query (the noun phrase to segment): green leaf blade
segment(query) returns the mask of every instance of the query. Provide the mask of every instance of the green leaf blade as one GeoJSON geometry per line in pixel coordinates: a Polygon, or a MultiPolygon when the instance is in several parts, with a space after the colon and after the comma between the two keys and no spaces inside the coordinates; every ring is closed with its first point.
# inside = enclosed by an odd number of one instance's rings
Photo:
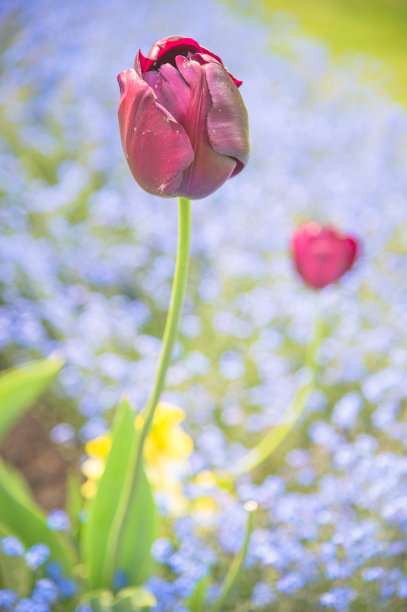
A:
{"type": "Polygon", "coordinates": [[[31,362],[18,367],[8,369],[4,372],[0,373],[0,441],[4,438],[13,426],[23,414],[47,388],[56,377],[60,371],[63,365],[63,361],[56,359],[44,359],[31,362]]]}
{"type": "Polygon", "coordinates": [[[205,604],[208,589],[210,585],[210,577],[209,572],[198,581],[192,594],[187,602],[187,607],[190,612],[203,612],[205,604]]]}
{"type": "MultiPolygon", "coordinates": [[[[8,557],[0,552],[0,589],[10,589],[16,591],[22,596],[27,596],[29,593],[32,580],[31,572],[25,562],[23,557],[8,557]]],[[[4,525],[0,523],[0,539],[9,536],[18,537],[17,534],[4,525]]]]}
{"type": "Polygon", "coordinates": [[[132,502],[132,508],[125,528],[121,546],[118,557],[119,567],[125,569],[128,582],[132,585],[141,585],[147,577],[147,563],[151,547],[155,537],[156,527],[156,510],[153,496],[150,485],[143,468],[140,478],[137,494],[132,502]]]}
{"type": "Polygon", "coordinates": [[[144,588],[138,587],[132,587],[121,590],[117,595],[112,609],[115,612],[138,612],[142,610],[147,610],[156,605],[157,601],[153,594],[144,588]]]}
{"type": "Polygon", "coordinates": [[[148,481],[144,473],[140,476],[136,493],[131,501],[131,507],[127,521],[120,534],[117,530],[117,517],[125,514],[122,509],[128,504],[132,479],[133,461],[137,435],[134,425],[134,415],[127,401],[123,401],[118,408],[112,438],[112,446],[108,456],[104,472],[99,482],[96,495],[91,505],[89,522],[83,526],[83,549],[89,572],[88,580],[90,589],[112,588],[110,567],[113,562],[113,553],[117,552],[116,557],[119,569],[124,571],[129,585],[136,585],[140,583],[154,537],[155,508],[153,498],[148,481]]]}
{"type": "Polygon", "coordinates": [[[20,539],[27,548],[39,542],[46,544],[50,549],[52,558],[60,561],[69,575],[72,573],[73,557],[72,552],[69,547],[65,545],[60,534],[50,529],[47,525],[45,515],[28,493],[28,489],[22,485],[22,481],[16,480],[14,471],[0,462],[0,522],[20,539]]]}

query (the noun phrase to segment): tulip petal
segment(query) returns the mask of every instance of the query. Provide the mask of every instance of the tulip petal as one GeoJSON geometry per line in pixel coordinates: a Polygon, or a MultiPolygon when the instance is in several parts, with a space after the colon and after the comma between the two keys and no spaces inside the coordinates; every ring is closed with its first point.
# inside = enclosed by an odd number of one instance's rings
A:
{"type": "MultiPolygon", "coordinates": [[[[138,55],[142,74],[154,69],[158,69],[162,64],[169,63],[174,65],[176,56],[181,55],[187,56],[188,52],[193,53],[203,53],[213,58],[223,65],[221,58],[205,48],[200,46],[198,42],[191,38],[175,35],[158,40],[152,47],[145,58],[139,50],[138,55]]],[[[229,73],[236,86],[238,87],[243,83],[229,73]]]]}
{"type": "Polygon", "coordinates": [[[190,108],[191,89],[184,79],[175,67],[170,64],[165,64],[160,68],[159,72],[153,71],[148,72],[143,75],[144,80],[151,86],[157,98],[157,102],[162,106],[173,116],[176,121],[182,125],[189,112],[190,108]]]}
{"type": "Polygon", "coordinates": [[[351,268],[356,258],[358,250],[358,243],[353,237],[342,234],[331,227],[323,227],[314,222],[308,222],[293,236],[292,245],[295,262],[298,271],[307,283],[313,287],[319,289],[338,280],[341,276],[351,268]]]}
{"type": "Polygon", "coordinates": [[[182,181],[184,172],[194,159],[194,153],[188,136],[182,126],[176,122],[173,116],[155,100],[153,89],[132,69],[128,69],[120,74],[118,78],[121,89],[121,99],[118,112],[121,137],[123,147],[131,172],[140,186],[150,193],[161,196],[174,197],[182,181]]]}
{"type": "Polygon", "coordinates": [[[205,71],[209,90],[212,100],[212,106],[208,115],[208,134],[213,149],[219,153],[233,157],[237,160],[236,168],[231,176],[235,175],[242,170],[248,159],[249,153],[248,122],[247,111],[240,94],[224,67],[215,62],[202,66],[205,71]]]}
{"type": "MultiPolygon", "coordinates": [[[[210,62],[214,62],[214,61],[224,67],[224,65],[220,57],[219,57],[210,51],[202,47],[201,46],[201,51],[193,56],[192,59],[196,59],[198,61],[202,64],[205,64],[210,62]]],[[[227,71],[228,74],[234,83],[238,88],[242,85],[243,81],[236,79],[231,73],[227,71]]]]}
{"type": "Polygon", "coordinates": [[[141,69],[143,74],[152,69],[156,69],[165,63],[174,63],[176,55],[184,55],[189,51],[198,52],[202,49],[197,41],[183,36],[174,35],[158,40],[152,47],[145,58],[139,51],[141,69]]]}
{"type": "Polygon", "coordinates": [[[182,56],[177,56],[176,60],[177,68],[190,89],[189,100],[187,106],[187,114],[179,121],[189,136],[194,152],[194,162],[186,171],[179,189],[179,193],[197,199],[205,197],[221,186],[234,170],[236,165],[236,160],[228,155],[223,155],[215,151],[211,145],[208,135],[207,126],[207,117],[213,102],[208,89],[203,65],[182,56]]]}

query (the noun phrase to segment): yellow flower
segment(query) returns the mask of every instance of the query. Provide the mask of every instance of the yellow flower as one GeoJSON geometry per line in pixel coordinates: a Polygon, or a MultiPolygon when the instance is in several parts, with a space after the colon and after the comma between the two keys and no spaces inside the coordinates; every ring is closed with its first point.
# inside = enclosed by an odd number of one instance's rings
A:
{"type": "Polygon", "coordinates": [[[193,500],[192,505],[192,510],[193,512],[201,515],[210,516],[217,512],[219,508],[215,501],[209,496],[204,496],[206,497],[201,497],[193,500]]]}
{"type": "Polygon", "coordinates": [[[97,483],[92,480],[88,480],[82,484],[81,489],[82,494],[85,499],[90,499],[94,497],[96,493],[97,489],[97,483]]]}
{"type": "Polygon", "coordinates": [[[213,521],[216,514],[219,510],[218,504],[216,502],[210,495],[210,490],[214,488],[217,483],[215,474],[209,470],[203,470],[196,475],[195,482],[202,490],[202,495],[196,498],[191,501],[191,511],[199,521],[203,524],[209,525],[213,521]]]}
{"type": "Polygon", "coordinates": [[[110,451],[111,445],[111,440],[110,435],[104,434],[87,442],[85,445],[85,450],[88,455],[92,457],[106,457],[110,451]]]}
{"type": "MultiPolygon", "coordinates": [[[[186,465],[186,461],[193,449],[193,443],[191,437],[181,428],[180,423],[185,419],[185,412],[177,406],[166,402],[160,402],[157,407],[151,429],[145,444],[146,472],[154,488],[163,491],[167,494],[168,508],[171,513],[178,516],[187,513],[187,504],[182,492],[181,480],[186,465]]],[[[142,417],[138,416],[135,423],[137,429],[141,429],[143,421],[142,417]]]]}
{"type": "Polygon", "coordinates": [[[95,457],[90,457],[83,462],[81,466],[81,470],[85,477],[90,480],[97,481],[102,476],[105,467],[105,463],[104,459],[99,458],[95,457]]]}
{"type": "MultiPolygon", "coordinates": [[[[182,493],[181,481],[182,473],[185,469],[185,462],[193,450],[193,443],[191,437],[179,426],[185,417],[185,412],[177,406],[166,402],[160,402],[157,407],[151,429],[145,443],[146,470],[153,487],[164,491],[168,494],[170,510],[177,515],[185,513],[187,509],[186,501],[182,493]]],[[[92,498],[96,494],[97,482],[103,473],[107,457],[111,447],[111,438],[109,433],[86,442],[85,449],[89,457],[82,463],[81,470],[87,480],[82,486],[82,492],[85,498],[92,498]]],[[[144,419],[139,415],[135,420],[135,427],[140,431],[144,419]]]]}
{"type": "Polygon", "coordinates": [[[212,487],[216,485],[216,478],[214,474],[214,473],[209,470],[203,470],[197,474],[195,478],[195,482],[202,487],[207,488],[208,488],[212,487]]]}
{"type": "MultiPolygon", "coordinates": [[[[185,419],[185,413],[181,408],[166,402],[160,402],[157,407],[150,433],[146,441],[145,448],[145,455],[148,465],[155,466],[168,459],[173,459],[177,461],[184,461],[191,453],[193,449],[193,443],[191,437],[178,425],[185,419]]],[[[143,421],[141,416],[136,418],[135,424],[137,429],[141,428],[143,421]]]]}

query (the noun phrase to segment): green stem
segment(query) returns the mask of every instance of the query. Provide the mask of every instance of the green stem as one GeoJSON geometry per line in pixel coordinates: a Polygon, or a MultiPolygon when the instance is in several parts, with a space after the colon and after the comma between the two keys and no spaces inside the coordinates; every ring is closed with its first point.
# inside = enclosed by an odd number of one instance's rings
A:
{"type": "Polygon", "coordinates": [[[131,473],[131,481],[128,486],[127,503],[123,505],[123,511],[117,515],[116,526],[118,533],[117,543],[111,552],[108,573],[108,584],[112,582],[124,533],[123,527],[126,525],[132,501],[137,492],[143,465],[143,457],[144,445],[152,424],[155,411],[164,387],[167,370],[170,364],[174,346],[177,338],[181,312],[185,294],[189,263],[190,247],[191,209],[190,199],[179,197],[179,231],[177,256],[170,303],[163,338],[159,360],[151,393],[143,413],[143,425],[135,440],[130,461],[133,466],[131,473]]]}
{"type": "Polygon", "coordinates": [[[175,342],[177,338],[180,316],[184,299],[189,264],[190,244],[191,210],[190,199],[179,197],[179,236],[177,257],[170,304],[163,337],[161,352],[152,391],[144,412],[143,425],[139,439],[138,455],[142,457],[144,444],[152,423],[155,411],[164,387],[166,373],[170,363],[175,342]]]}
{"type": "Polygon", "coordinates": [[[221,612],[232,589],[235,584],[244,562],[246,555],[253,527],[253,516],[254,512],[257,508],[257,503],[253,501],[249,501],[244,504],[244,506],[248,513],[246,525],[246,531],[243,545],[240,551],[234,559],[225,578],[219,598],[215,603],[212,609],[212,612],[221,612]]]}
{"type": "Polygon", "coordinates": [[[259,443],[242,457],[238,463],[233,473],[236,476],[249,472],[258,466],[271,456],[271,455],[287,436],[294,426],[304,409],[309,396],[315,385],[317,374],[317,359],[318,351],[323,334],[323,323],[321,317],[317,315],[315,320],[314,329],[314,335],[313,339],[307,348],[304,364],[311,376],[305,382],[301,383],[288,410],[283,414],[279,420],[259,443]]]}

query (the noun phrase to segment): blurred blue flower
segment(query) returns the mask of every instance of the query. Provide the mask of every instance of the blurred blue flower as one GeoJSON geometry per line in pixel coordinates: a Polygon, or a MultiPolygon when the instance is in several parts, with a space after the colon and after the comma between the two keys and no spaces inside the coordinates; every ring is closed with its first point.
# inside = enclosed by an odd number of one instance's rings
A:
{"type": "Polygon", "coordinates": [[[7,612],[12,610],[18,596],[17,593],[12,590],[8,589],[1,589],[0,592],[0,607],[3,607],[7,612]]]}
{"type": "Polygon", "coordinates": [[[252,594],[252,601],[253,605],[259,607],[264,606],[270,603],[275,599],[275,595],[273,590],[267,582],[261,581],[256,583],[253,589],[252,594]]]}
{"type": "Polygon", "coordinates": [[[386,575],[386,571],[383,567],[379,567],[377,566],[375,567],[369,567],[362,571],[362,578],[367,582],[373,582],[381,579],[386,575]]]}
{"type": "Polygon", "coordinates": [[[61,423],[52,428],[50,433],[50,437],[53,442],[57,444],[63,444],[71,441],[75,439],[75,430],[73,426],[69,424],[65,423],[61,423]]]}
{"type": "Polygon", "coordinates": [[[41,601],[37,601],[34,599],[30,599],[26,598],[20,600],[16,605],[14,609],[15,612],[50,612],[51,608],[47,603],[41,601]]]}
{"type": "Polygon", "coordinates": [[[1,539],[0,543],[1,549],[4,554],[8,556],[23,556],[25,552],[25,548],[19,539],[13,536],[8,536],[1,539]]]}
{"type": "Polygon", "coordinates": [[[399,598],[406,599],[407,597],[407,578],[405,575],[400,581],[398,585],[397,594],[399,598]]]}
{"type": "Polygon", "coordinates": [[[59,509],[55,509],[48,514],[47,519],[47,525],[55,531],[69,531],[70,527],[70,521],[68,516],[65,511],[59,509]]]}
{"type": "Polygon", "coordinates": [[[50,551],[48,546],[42,543],[38,543],[30,547],[25,554],[25,559],[26,563],[30,568],[35,569],[43,565],[48,559],[50,555],[50,551]]]}
{"type": "Polygon", "coordinates": [[[337,587],[328,592],[322,594],[319,600],[322,606],[327,607],[331,607],[340,612],[348,610],[350,602],[355,598],[356,594],[352,588],[348,587],[337,587]]]}
{"type": "Polygon", "coordinates": [[[159,563],[163,563],[167,562],[171,555],[173,550],[173,546],[170,540],[166,538],[162,537],[155,540],[152,547],[151,554],[159,563]]]}
{"type": "MultiPolygon", "coordinates": [[[[136,188],[124,165],[115,120],[118,95],[113,78],[134,56],[134,39],[142,49],[162,36],[162,26],[177,32],[181,26],[214,47],[230,65],[237,60],[244,82],[244,97],[250,112],[253,162],[236,182],[230,181],[211,201],[217,215],[207,215],[207,202],[194,203],[193,267],[175,364],[169,377],[169,392],[188,408],[188,426],[197,443],[190,462],[191,475],[209,467],[230,470],[240,453],[272,427],[291,402],[304,371],[303,354],[311,339],[315,310],[322,312],[328,331],[319,353],[318,387],[310,393],[298,431],[305,426],[313,445],[290,451],[271,477],[238,480],[239,499],[255,498],[262,508],[250,543],[247,569],[254,577],[253,605],[277,590],[263,573],[273,568],[287,593],[303,580],[299,595],[304,602],[309,587],[325,607],[346,610],[358,595],[333,577],[358,571],[368,596],[394,598],[384,605],[396,609],[405,593],[404,575],[390,573],[405,553],[406,511],[406,435],[403,407],[407,395],[405,339],[407,286],[405,249],[399,235],[405,222],[407,112],[389,99],[379,83],[364,84],[364,71],[372,65],[367,58],[332,62],[328,51],[318,43],[299,36],[295,19],[279,13],[263,24],[256,20],[256,9],[240,2],[234,15],[223,4],[209,0],[205,12],[200,3],[175,3],[170,10],[157,0],[138,3],[138,23],[127,18],[133,9],[131,0],[122,0],[102,6],[74,0],[49,12],[48,1],[17,2],[2,5],[0,11],[13,25],[0,60],[0,108],[8,128],[0,145],[0,178],[3,190],[0,212],[0,345],[5,362],[12,364],[58,351],[67,359],[55,397],[81,413],[81,443],[106,431],[107,416],[125,390],[136,410],[144,406],[160,345],[161,318],[167,306],[176,244],[176,218],[168,213],[168,202],[156,202],[136,188]],[[364,245],[363,259],[342,283],[314,295],[299,284],[286,253],[290,235],[301,217],[331,222],[350,232],[357,228],[364,245]],[[243,38],[247,42],[244,55],[230,55],[243,38]],[[370,579],[379,566],[386,570],[386,579],[370,579]],[[326,570],[333,579],[332,586],[322,582],[326,570]],[[242,8],[252,16],[242,19],[236,12],[242,8]],[[278,52],[269,48],[270,36],[278,52]],[[364,523],[367,514],[375,523],[364,523]]],[[[173,550],[165,539],[154,544],[153,553],[161,565],[171,561],[177,572],[174,584],[157,576],[151,579],[159,602],[156,610],[171,610],[183,605],[179,599],[215,559],[206,532],[191,517],[175,522],[173,550]]],[[[219,555],[235,553],[241,545],[245,518],[224,490],[214,487],[211,494],[222,509],[216,524],[220,535],[219,555]]],[[[51,560],[46,566],[47,575],[58,586],[60,597],[70,598],[77,588],[51,560]]],[[[66,422],[50,431],[54,443],[74,445],[76,431],[66,422]]]]}
{"type": "Polygon", "coordinates": [[[59,593],[57,585],[51,580],[45,578],[37,581],[32,592],[31,597],[36,601],[40,601],[51,604],[57,602],[59,593]]]}
{"type": "Polygon", "coordinates": [[[281,592],[287,594],[292,594],[304,585],[306,581],[304,577],[300,573],[292,572],[288,573],[277,581],[276,585],[276,589],[281,592]]]}
{"type": "Polygon", "coordinates": [[[339,427],[345,429],[351,429],[355,426],[358,415],[362,405],[362,398],[356,392],[349,392],[340,399],[335,405],[332,416],[332,422],[339,427]]]}

